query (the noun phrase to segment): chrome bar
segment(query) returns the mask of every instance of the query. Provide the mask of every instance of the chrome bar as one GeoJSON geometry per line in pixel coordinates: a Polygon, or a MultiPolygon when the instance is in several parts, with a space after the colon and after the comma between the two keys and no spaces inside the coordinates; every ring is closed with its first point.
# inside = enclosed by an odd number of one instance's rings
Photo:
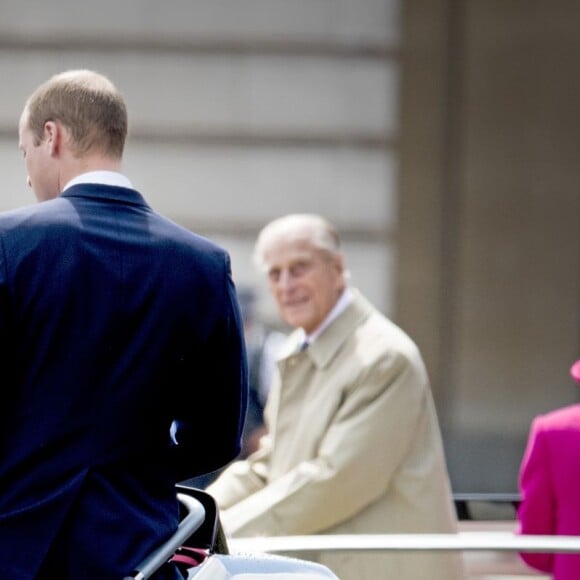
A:
{"type": "Polygon", "coordinates": [[[143,560],[134,570],[131,575],[123,580],[146,580],[152,576],[161,566],[167,562],[176,551],[202,524],[205,518],[205,511],[202,504],[197,500],[189,495],[181,494],[177,494],[178,499],[182,505],[186,508],[188,513],[180,522],[177,529],[171,537],[163,544],[143,560]]]}

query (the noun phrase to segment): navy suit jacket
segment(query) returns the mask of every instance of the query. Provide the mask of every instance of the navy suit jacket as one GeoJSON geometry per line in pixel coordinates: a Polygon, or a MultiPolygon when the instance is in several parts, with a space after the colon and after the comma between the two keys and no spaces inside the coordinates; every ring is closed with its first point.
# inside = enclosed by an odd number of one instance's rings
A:
{"type": "Polygon", "coordinates": [[[0,578],[11,580],[51,577],[100,580],[120,580],[151,550],[175,530],[179,518],[174,483],[221,467],[238,454],[246,404],[247,376],[242,324],[227,252],[154,212],[136,190],[87,183],[69,188],[56,199],[0,215],[0,347],[2,386],[0,393],[0,578]],[[175,442],[169,435],[172,423],[177,427],[175,442]]]}

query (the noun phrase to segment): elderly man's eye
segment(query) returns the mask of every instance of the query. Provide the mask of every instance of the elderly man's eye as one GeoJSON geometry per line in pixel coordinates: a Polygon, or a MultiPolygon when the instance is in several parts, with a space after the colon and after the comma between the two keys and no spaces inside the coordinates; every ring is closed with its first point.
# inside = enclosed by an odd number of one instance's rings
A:
{"type": "Polygon", "coordinates": [[[310,266],[310,263],[306,262],[301,262],[294,264],[290,269],[290,274],[294,277],[299,277],[305,274],[308,270],[310,266]]]}

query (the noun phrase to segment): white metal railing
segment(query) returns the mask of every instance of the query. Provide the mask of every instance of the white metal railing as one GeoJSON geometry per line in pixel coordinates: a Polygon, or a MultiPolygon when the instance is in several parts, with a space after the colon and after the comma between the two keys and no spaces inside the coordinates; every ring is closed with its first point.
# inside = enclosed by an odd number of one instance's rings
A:
{"type": "Polygon", "coordinates": [[[153,575],[176,551],[202,524],[205,518],[205,510],[202,504],[196,499],[187,495],[181,494],[177,494],[178,499],[183,506],[187,509],[187,515],[179,524],[177,529],[171,537],[142,561],[129,576],[127,576],[122,580],[146,580],[152,577],[153,575]]]}
{"type": "Polygon", "coordinates": [[[580,553],[580,536],[571,536],[519,535],[508,532],[477,532],[473,531],[454,534],[419,534],[323,535],[233,538],[228,541],[232,553],[255,552],[272,552],[279,553],[333,551],[381,552],[386,551],[473,551],[518,552],[575,553],[580,553]]]}

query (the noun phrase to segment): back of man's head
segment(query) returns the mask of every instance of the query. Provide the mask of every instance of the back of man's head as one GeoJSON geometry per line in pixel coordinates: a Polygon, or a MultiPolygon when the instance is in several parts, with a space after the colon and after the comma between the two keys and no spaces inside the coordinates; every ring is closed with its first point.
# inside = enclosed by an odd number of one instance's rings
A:
{"type": "Polygon", "coordinates": [[[37,88],[27,101],[25,109],[28,127],[32,132],[38,142],[42,142],[44,126],[47,121],[57,121],[67,128],[71,137],[70,146],[74,155],[80,158],[89,153],[98,153],[112,159],[121,159],[128,130],[127,112],[123,97],[110,80],[98,73],[88,70],[72,70],[55,75],[37,88]]]}

